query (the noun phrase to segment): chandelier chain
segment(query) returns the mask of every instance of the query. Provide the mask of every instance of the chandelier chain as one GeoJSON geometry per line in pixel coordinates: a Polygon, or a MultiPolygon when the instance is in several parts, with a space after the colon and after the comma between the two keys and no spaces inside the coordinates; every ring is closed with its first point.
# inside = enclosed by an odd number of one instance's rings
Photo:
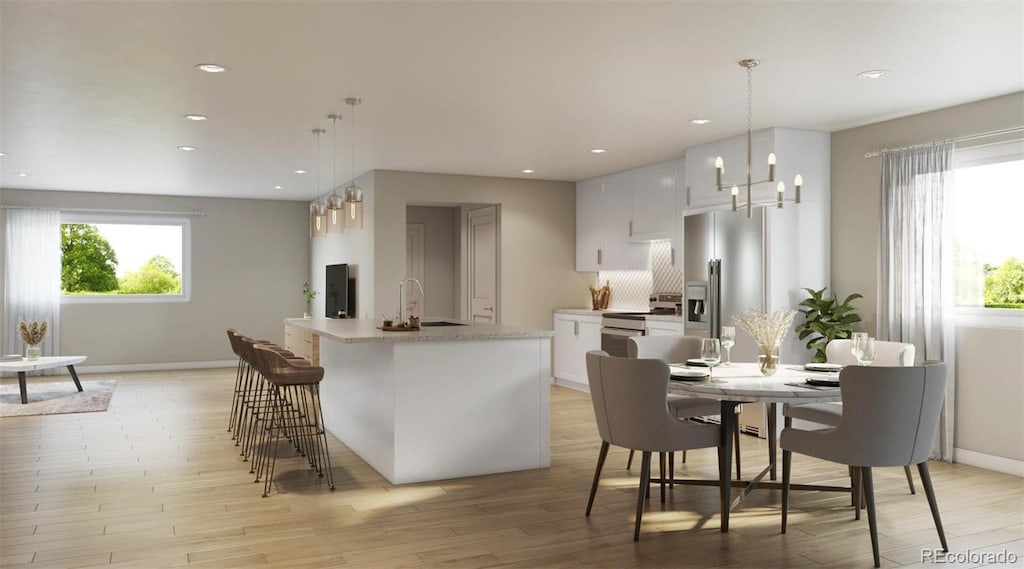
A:
{"type": "Polygon", "coordinates": [[[752,67],[747,67],[747,128],[748,132],[752,130],[752,67]]]}

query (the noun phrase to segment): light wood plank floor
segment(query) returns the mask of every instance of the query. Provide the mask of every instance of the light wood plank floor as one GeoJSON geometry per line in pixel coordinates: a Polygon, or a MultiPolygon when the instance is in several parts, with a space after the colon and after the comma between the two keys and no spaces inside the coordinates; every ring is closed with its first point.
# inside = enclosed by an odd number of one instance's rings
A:
{"type": "MultiPolygon", "coordinates": [[[[639,543],[631,541],[638,467],[626,472],[626,450],[611,451],[592,516],[583,515],[599,444],[588,395],[556,387],[552,389],[552,465],[550,469],[395,487],[332,438],[331,454],[337,490],[332,492],[296,457],[278,461],[278,480],[271,497],[263,498],[225,428],[235,370],[117,374],[118,386],[108,412],[0,419],[0,566],[12,568],[132,567],[374,567],[863,567],[872,567],[866,519],[854,522],[846,494],[795,493],[789,534],[779,535],[779,493],[758,490],[733,513],[731,533],[720,534],[717,489],[710,487],[676,487],[663,506],[653,488],[639,543]]],[[[1019,478],[960,465],[933,464],[932,471],[951,551],[1010,551],[1024,560],[1024,482],[1019,478]]],[[[939,547],[924,495],[909,496],[900,468],[876,470],[883,567],[921,565],[921,550],[939,547]]],[[[796,456],[794,481],[844,484],[845,467],[796,456]]],[[[713,449],[691,452],[687,464],[677,468],[677,476],[714,477],[717,469],[713,449]]],[[[748,472],[765,459],[765,444],[744,436],[743,453],[748,472]]]]}

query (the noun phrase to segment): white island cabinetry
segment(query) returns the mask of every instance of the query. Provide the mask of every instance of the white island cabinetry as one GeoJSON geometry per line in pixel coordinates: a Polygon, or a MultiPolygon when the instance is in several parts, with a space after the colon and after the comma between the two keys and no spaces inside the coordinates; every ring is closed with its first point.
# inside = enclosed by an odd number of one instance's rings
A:
{"type": "Polygon", "coordinates": [[[375,321],[359,319],[288,319],[285,324],[318,335],[320,364],[326,370],[320,391],[326,429],[392,483],[400,484],[550,467],[550,391],[551,331],[522,329],[490,324],[426,327],[419,331],[383,332],[375,321]]]}
{"type": "Polygon", "coordinates": [[[576,389],[587,389],[588,380],[586,374],[585,355],[588,351],[599,350],[601,346],[601,312],[582,309],[567,309],[563,311],[556,311],[554,315],[554,375],[556,384],[576,389]]]}

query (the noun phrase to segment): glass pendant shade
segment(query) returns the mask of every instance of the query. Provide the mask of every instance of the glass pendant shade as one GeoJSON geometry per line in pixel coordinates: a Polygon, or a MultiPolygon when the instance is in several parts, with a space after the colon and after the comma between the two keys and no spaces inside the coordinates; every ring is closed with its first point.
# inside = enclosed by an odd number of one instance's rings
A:
{"type": "Polygon", "coordinates": [[[353,183],[345,189],[345,220],[346,226],[356,229],[363,229],[363,214],[364,206],[362,189],[353,183]]]}
{"type": "Polygon", "coordinates": [[[313,238],[326,236],[327,232],[328,215],[326,205],[318,201],[310,205],[310,236],[313,238]]]}
{"type": "Polygon", "coordinates": [[[326,232],[332,234],[338,234],[343,233],[346,227],[345,206],[343,199],[335,193],[327,197],[326,216],[326,232]]]}

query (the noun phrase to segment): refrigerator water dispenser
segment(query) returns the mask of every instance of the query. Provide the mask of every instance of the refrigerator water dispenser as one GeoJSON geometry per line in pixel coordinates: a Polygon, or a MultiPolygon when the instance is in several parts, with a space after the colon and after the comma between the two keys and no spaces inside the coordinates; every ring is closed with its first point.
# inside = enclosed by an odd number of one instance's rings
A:
{"type": "Polygon", "coordinates": [[[709,323],[708,285],[707,281],[695,281],[686,283],[686,318],[685,325],[687,329],[708,329],[709,323]]]}

